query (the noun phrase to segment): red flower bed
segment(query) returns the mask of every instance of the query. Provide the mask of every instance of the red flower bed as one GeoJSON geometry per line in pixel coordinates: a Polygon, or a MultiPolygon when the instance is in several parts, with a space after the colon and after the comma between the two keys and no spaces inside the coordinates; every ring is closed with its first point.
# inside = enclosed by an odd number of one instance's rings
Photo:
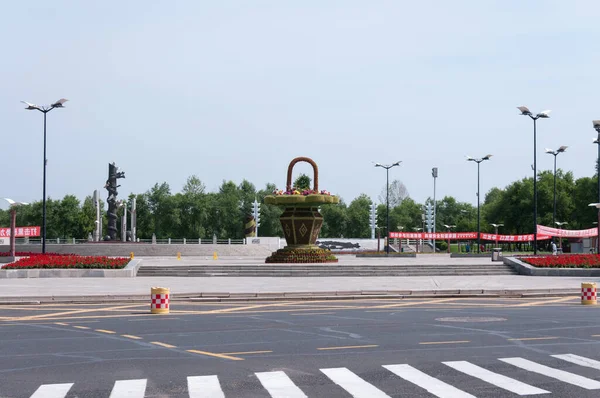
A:
{"type": "Polygon", "coordinates": [[[569,254],[565,255],[557,255],[533,257],[522,257],[521,260],[536,267],[545,268],[600,268],[600,255],[594,254],[569,254]]]}
{"type": "Polygon", "coordinates": [[[2,269],[46,269],[69,268],[82,269],[80,268],[103,269],[120,269],[125,267],[130,260],[127,258],[111,258],[104,256],[84,256],[74,255],[36,254],[29,257],[22,258],[15,262],[7,265],[2,269]]]}
{"type": "MultiPolygon", "coordinates": [[[[22,257],[35,256],[42,255],[41,253],[27,252],[15,252],[15,256],[18,257],[22,257]]],[[[71,255],[73,254],[68,254],[50,253],[46,253],[46,255],[61,256],[66,256],[71,255]]],[[[0,252],[0,257],[6,257],[10,256],[10,252],[0,252]]]]}

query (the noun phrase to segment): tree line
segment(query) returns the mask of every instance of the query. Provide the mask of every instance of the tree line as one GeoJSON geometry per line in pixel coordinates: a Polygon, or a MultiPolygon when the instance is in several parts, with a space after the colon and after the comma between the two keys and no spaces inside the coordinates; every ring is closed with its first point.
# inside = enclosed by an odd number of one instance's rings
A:
{"type": "MultiPolygon", "coordinates": [[[[219,238],[244,238],[244,221],[251,213],[252,204],[255,199],[260,203],[276,189],[275,184],[267,183],[263,189],[256,189],[255,185],[244,179],[239,185],[232,181],[223,181],[217,192],[208,192],[198,176],[193,175],[188,178],[181,191],[173,194],[168,183],[158,183],[143,193],[129,195],[129,210],[134,196],[137,204],[137,238],[150,239],[154,233],[158,239],[173,238],[210,239],[215,235],[219,238]]],[[[502,188],[491,188],[481,203],[481,232],[495,232],[490,223],[502,223],[499,234],[524,234],[533,232],[533,178],[525,178],[502,188]]],[[[556,221],[568,221],[567,229],[585,229],[593,227],[598,218],[596,209],[587,205],[598,200],[597,176],[574,179],[572,172],[564,172],[558,169],[556,179],[556,221]]],[[[61,200],[47,199],[47,238],[86,239],[95,229],[96,211],[91,195],[81,201],[73,195],[67,195],[61,200]]],[[[348,203],[342,199],[340,204],[320,206],[324,221],[320,237],[325,238],[369,238],[371,234],[370,211],[372,200],[367,194],[361,194],[348,203]]],[[[403,184],[397,180],[390,182],[390,231],[413,231],[423,227],[423,203],[418,203],[411,198],[403,184]]],[[[455,225],[454,231],[477,231],[477,207],[469,203],[456,201],[451,195],[437,201],[436,231],[446,231],[445,225],[455,225]]],[[[552,227],[554,177],[551,171],[543,171],[538,174],[538,223],[552,227]]],[[[261,203],[259,236],[284,236],[278,219],[283,209],[261,203]]],[[[33,226],[42,224],[42,201],[18,208],[17,226],[33,226]]],[[[386,213],[385,194],[376,207],[376,222],[382,237],[386,235],[386,213]]],[[[0,210],[0,226],[10,226],[9,210],[0,210]]],[[[298,186],[310,186],[310,178],[302,174],[294,183],[298,186]]],[[[101,200],[103,231],[107,231],[105,205],[101,200]]],[[[124,210],[120,209],[119,221],[124,210]]],[[[429,197],[425,203],[433,201],[429,197]]]]}

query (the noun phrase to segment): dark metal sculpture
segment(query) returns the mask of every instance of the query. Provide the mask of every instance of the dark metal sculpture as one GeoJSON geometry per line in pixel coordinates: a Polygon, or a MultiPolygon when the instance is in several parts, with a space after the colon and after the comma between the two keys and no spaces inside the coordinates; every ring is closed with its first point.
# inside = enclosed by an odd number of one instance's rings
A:
{"type": "Polygon", "coordinates": [[[109,194],[107,199],[108,205],[108,235],[105,240],[113,241],[117,239],[117,194],[118,196],[117,188],[121,186],[117,184],[117,179],[126,177],[124,172],[119,172],[119,168],[114,163],[109,163],[108,176],[105,186],[109,194]]]}

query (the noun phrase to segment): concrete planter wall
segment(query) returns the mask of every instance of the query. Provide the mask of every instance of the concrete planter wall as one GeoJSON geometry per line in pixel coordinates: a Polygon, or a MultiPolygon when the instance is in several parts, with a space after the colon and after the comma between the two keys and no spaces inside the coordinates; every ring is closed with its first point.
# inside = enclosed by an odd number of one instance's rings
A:
{"type": "Polygon", "coordinates": [[[1,269],[0,265],[0,278],[68,278],[91,277],[119,278],[124,277],[135,277],[141,264],[141,259],[133,259],[122,269],[20,269],[1,269]]]}

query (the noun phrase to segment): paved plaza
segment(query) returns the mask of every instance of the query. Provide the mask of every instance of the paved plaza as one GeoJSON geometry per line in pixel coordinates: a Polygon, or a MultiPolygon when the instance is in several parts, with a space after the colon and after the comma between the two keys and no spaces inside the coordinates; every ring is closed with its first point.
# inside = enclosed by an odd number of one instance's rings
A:
{"type": "MultiPolygon", "coordinates": [[[[396,277],[190,277],[87,278],[50,278],[0,279],[0,299],[29,299],[48,297],[83,297],[92,298],[96,296],[149,296],[151,286],[169,287],[174,295],[182,294],[195,295],[214,293],[248,294],[285,293],[319,293],[358,294],[368,292],[407,292],[429,294],[454,294],[466,291],[496,293],[503,291],[541,292],[568,292],[575,293],[580,287],[582,282],[599,282],[600,278],[558,277],[535,277],[516,275],[499,275],[495,276],[422,276],[396,277]]],[[[341,256],[340,265],[351,265],[412,264],[416,267],[428,264],[470,264],[474,266],[491,262],[486,258],[451,258],[447,256],[436,255],[413,258],[357,258],[353,256],[341,256]]],[[[215,259],[207,257],[185,257],[180,260],[174,258],[151,257],[142,259],[144,266],[165,266],[182,267],[205,264],[262,264],[265,260],[257,258],[231,257],[215,259]]]]}

